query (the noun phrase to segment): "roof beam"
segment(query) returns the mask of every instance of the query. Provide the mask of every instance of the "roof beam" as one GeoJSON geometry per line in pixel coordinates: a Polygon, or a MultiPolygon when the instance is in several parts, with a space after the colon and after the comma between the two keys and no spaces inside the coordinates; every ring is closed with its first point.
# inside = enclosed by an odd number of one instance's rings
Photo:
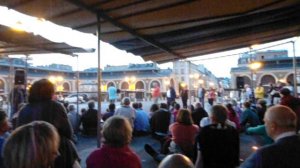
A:
{"type": "Polygon", "coordinates": [[[136,31],[125,25],[115,20],[111,17],[106,14],[103,10],[91,7],[87,5],[80,0],[66,0],[68,1],[79,7],[89,11],[100,16],[102,18],[108,21],[114,25],[128,32],[139,39],[157,48],[170,54],[179,58],[183,58],[180,55],[174,52],[164,45],[147,36],[140,34],[136,31]]]}

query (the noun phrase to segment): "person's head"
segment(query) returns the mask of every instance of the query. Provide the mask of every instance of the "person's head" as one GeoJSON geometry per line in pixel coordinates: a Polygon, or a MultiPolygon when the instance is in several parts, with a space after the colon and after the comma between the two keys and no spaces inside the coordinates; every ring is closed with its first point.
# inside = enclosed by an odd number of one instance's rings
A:
{"type": "Polygon", "coordinates": [[[229,110],[233,110],[234,111],[231,103],[227,103],[226,106],[227,109],[229,110]]]}
{"type": "Polygon", "coordinates": [[[45,79],[42,79],[35,82],[34,82],[29,91],[29,95],[28,99],[29,103],[40,102],[52,100],[52,98],[55,92],[54,86],[49,80],[45,79]]]}
{"type": "Polygon", "coordinates": [[[195,107],[196,109],[201,108],[202,108],[202,104],[199,102],[198,101],[195,105],[195,107]]]}
{"type": "Polygon", "coordinates": [[[227,111],[226,107],[225,107],[222,105],[214,105],[211,110],[211,117],[212,123],[217,124],[215,123],[219,123],[224,124],[227,119],[227,111]]]}
{"type": "Polygon", "coordinates": [[[9,123],[8,118],[6,112],[0,109],[0,135],[1,135],[8,131],[10,127],[9,128],[9,123]]]}
{"type": "Polygon", "coordinates": [[[3,151],[3,158],[6,168],[49,168],[53,163],[53,162],[59,153],[58,151],[59,145],[59,136],[54,126],[44,121],[34,121],[34,122],[24,125],[20,127],[13,131],[10,137],[8,137],[7,141],[4,146],[3,151]]]}
{"type": "Polygon", "coordinates": [[[161,103],[160,106],[160,108],[167,109],[168,109],[168,105],[165,103],[161,103]]]}
{"type": "Polygon", "coordinates": [[[125,118],[120,116],[112,116],[104,122],[103,128],[102,132],[104,140],[104,144],[106,144],[115,147],[122,147],[129,144],[131,142],[132,136],[132,129],[131,125],[128,120],[128,119],[125,118]]]}
{"type": "Polygon", "coordinates": [[[141,109],[143,108],[143,106],[141,102],[138,102],[138,108],[141,109]]]}
{"type": "Polygon", "coordinates": [[[250,108],[251,107],[251,103],[249,101],[245,101],[247,102],[244,102],[243,106],[246,108],[250,108]]]}
{"type": "Polygon", "coordinates": [[[188,106],[188,108],[192,113],[195,109],[194,106],[192,104],[188,106]]]}
{"type": "Polygon", "coordinates": [[[178,110],[180,109],[180,104],[176,103],[174,107],[177,111],[178,110]]]}
{"type": "Polygon", "coordinates": [[[135,103],[132,103],[132,107],[135,109],[138,109],[139,107],[137,102],[133,102],[135,103]]]}
{"type": "Polygon", "coordinates": [[[265,124],[267,133],[272,139],[274,139],[279,135],[285,132],[292,131],[296,131],[297,123],[297,117],[296,115],[289,107],[281,105],[275,105],[277,106],[273,106],[268,109],[265,114],[264,119],[265,124]]]}
{"type": "Polygon", "coordinates": [[[177,122],[185,125],[191,125],[193,124],[192,115],[191,117],[191,112],[189,110],[185,109],[180,109],[178,113],[176,119],[177,122]]]}
{"type": "Polygon", "coordinates": [[[180,154],[173,154],[169,155],[162,160],[158,167],[159,168],[194,168],[194,166],[192,162],[187,156],[180,154]]]}
{"type": "Polygon", "coordinates": [[[81,114],[85,114],[87,112],[86,108],[82,108],[81,110],[81,114]]]}
{"type": "Polygon", "coordinates": [[[159,108],[158,104],[152,104],[150,108],[150,112],[154,112],[158,110],[159,108]]]}
{"type": "Polygon", "coordinates": [[[94,109],[95,107],[95,102],[93,101],[89,101],[88,104],[88,108],[90,109],[94,109]]]}
{"type": "Polygon", "coordinates": [[[75,111],[75,105],[74,104],[70,104],[68,107],[68,111],[70,112],[71,111],[75,111]]]}
{"type": "Polygon", "coordinates": [[[257,102],[257,104],[261,106],[262,107],[266,107],[267,102],[265,102],[267,101],[263,99],[259,99],[257,102]]]}
{"type": "Polygon", "coordinates": [[[109,105],[109,111],[114,111],[115,109],[115,105],[116,104],[112,103],[110,104],[109,105]]]}
{"type": "Polygon", "coordinates": [[[122,105],[129,106],[130,104],[130,98],[128,97],[124,97],[122,100],[122,105]]]}
{"type": "Polygon", "coordinates": [[[238,104],[236,100],[232,99],[231,102],[232,106],[237,106],[238,104]]]}
{"type": "Polygon", "coordinates": [[[283,96],[287,96],[291,94],[291,91],[287,88],[282,88],[280,91],[280,92],[283,96]]]}

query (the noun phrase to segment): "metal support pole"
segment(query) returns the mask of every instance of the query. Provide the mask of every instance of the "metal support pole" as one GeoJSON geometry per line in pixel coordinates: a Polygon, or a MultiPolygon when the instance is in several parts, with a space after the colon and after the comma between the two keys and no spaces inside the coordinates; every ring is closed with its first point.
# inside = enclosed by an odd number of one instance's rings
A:
{"type": "Polygon", "coordinates": [[[77,114],[79,114],[79,81],[80,77],[79,70],[79,63],[78,54],[77,56],[77,65],[76,80],[76,84],[77,98],[77,114]]]}
{"type": "Polygon", "coordinates": [[[28,70],[29,72],[28,67],[28,59],[29,55],[24,55],[26,56],[25,61],[26,61],[25,64],[25,85],[24,83],[25,87],[24,85],[25,93],[25,102],[29,101],[28,100],[27,85],[28,87],[28,70]]]}
{"type": "Polygon", "coordinates": [[[291,41],[293,46],[293,63],[294,77],[294,96],[297,97],[298,97],[297,84],[297,67],[296,67],[297,65],[295,51],[295,41],[291,41]]]}
{"type": "Polygon", "coordinates": [[[98,66],[97,73],[98,71],[97,78],[98,76],[97,81],[98,99],[98,111],[97,116],[98,120],[97,129],[97,146],[100,147],[101,145],[101,136],[100,132],[102,128],[101,127],[101,94],[101,77],[100,60],[100,40],[101,28],[100,19],[100,15],[98,12],[97,17],[97,46],[98,62],[98,66]]]}

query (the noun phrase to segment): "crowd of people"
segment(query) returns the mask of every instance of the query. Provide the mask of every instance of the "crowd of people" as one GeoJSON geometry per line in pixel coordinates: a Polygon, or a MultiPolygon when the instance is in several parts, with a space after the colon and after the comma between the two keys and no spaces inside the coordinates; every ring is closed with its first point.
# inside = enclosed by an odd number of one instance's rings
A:
{"type": "MultiPolygon", "coordinates": [[[[86,161],[87,168],[109,167],[114,168],[142,168],[141,159],[129,146],[134,136],[149,136],[156,140],[161,145],[158,151],[146,142],[143,149],[159,163],[159,168],[205,167],[241,167],[245,168],[272,167],[298,167],[300,154],[300,139],[298,132],[300,127],[299,120],[300,102],[298,98],[292,96],[290,88],[285,87],[280,90],[280,99],[277,105],[268,106],[264,98],[257,96],[255,100],[250,99],[242,103],[242,107],[235,101],[225,104],[218,104],[215,100],[217,95],[213,89],[207,92],[201,86],[198,92],[199,100],[195,105],[188,105],[184,98],[180,104],[176,99],[176,93],[173,87],[170,87],[167,93],[167,101],[159,103],[156,96],[154,102],[149,111],[143,108],[142,102],[131,102],[130,98],[124,97],[121,102],[121,106],[116,107],[115,98],[111,98],[107,111],[102,117],[104,123],[101,130],[102,138],[102,146],[90,153],[86,161]],[[240,165],[240,133],[260,135],[264,140],[265,145],[256,151],[240,165]],[[206,100],[212,106],[207,112],[204,107],[206,100]]],[[[80,133],[87,135],[96,135],[99,120],[94,101],[88,102],[88,109],[82,109],[80,115],[73,104],[62,104],[55,100],[53,84],[44,78],[34,83],[30,89],[28,97],[28,103],[22,105],[14,115],[14,124],[11,131],[10,120],[5,111],[0,110],[0,167],[9,168],[73,168],[80,167],[81,160],[74,145],[77,141],[76,135],[80,133]]],[[[116,88],[111,88],[112,95],[117,93],[116,88]]],[[[159,88],[155,85],[156,89],[155,94],[159,94],[159,88]]],[[[181,97],[185,97],[187,93],[181,92],[181,97]]]]}

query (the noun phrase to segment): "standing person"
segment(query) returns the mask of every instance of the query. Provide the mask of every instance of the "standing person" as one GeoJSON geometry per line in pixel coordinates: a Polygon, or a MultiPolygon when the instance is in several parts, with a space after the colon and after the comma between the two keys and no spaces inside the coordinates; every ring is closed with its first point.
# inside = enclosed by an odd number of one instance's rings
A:
{"type": "Polygon", "coordinates": [[[180,95],[182,100],[183,108],[187,108],[188,93],[189,92],[187,88],[187,85],[185,85],[182,89],[180,95]]]}
{"type": "Polygon", "coordinates": [[[227,115],[227,110],[225,106],[219,105],[214,105],[212,108],[212,113],[210,117],[212,122],[213,123],[202,128],[199,133],[196,139],[197,143],[198,151],[196,164],[196,168],[203,168],[216,167],[233,168],[239,166],[239,150],[240,152],[239,145],[240,147],[239,140],[239,134],[235,128],[227,124],[226,125],[227,115]]]}
{"type": "Polygon", "coordinates": [[[258,101],[260,99],[264,99],[264,94],[265,94],[264,90],[264,86],[263,88],[261,82],[255,89],[255,100],[258,101]]]}
{"type": "Polygon", "coordinates": [[[205,98],[206,90],[205,89],[201,84],[198,90],[198,95],[199,101],[201,104],[203,108],[205,106],[204,102],[205,104],[205,98]]]}
{"type": "Polygon", "coordinates": [[[158,102],[158,100],[160,96],[160,86],[159,88],[158,83],[154,82],[156,83],[153,83],[152,98],[154,103],[157,104],[158,102]]]}
{"type": "MultiPolygon", "coordinates": [[[[6,168],[53,168],[55,158],[61,154],[63,154],[59,150],[60,139],[57,130],[54,126],[47,122],[43,121],[36,121],[24,125],[20,127],[13,131],[10,137],[8,138],[3,150],[3,157],[4,164],[6,168]]],[[[61,168],[64,165],[60,165],[61,168]]]]}
{"type": "Polygon", "coordinates": [[[88,157],[86,161],[87,168],[101,168],[99,167],[108,168],[122,168],[120,167],[129,168],[142,168],[141,162],[138,156],[130,149],[129,145],[132,139],[132,128],[128,120],[121,116],[114,116],[110,118],[105,122],[104,121],[103,129],[101,133],[104,138],[103,146],[99,149],[97,149],[91,153],[88,157]]]}
{"type": "Polygon", "coordinates": [[[11,109],[10,118],[12,118],[14,114],[20,110],[19,108],[21,103],[25,103],[26,97],[26,90],[25,90],[23,85],[16,85],[11,92],[9,98],[10,96],[11,105],[11,109]]]}
{"type": "Polygon", "coordinates": [[[273,100],[274,102],[273,97],[274,92],[275,94],[275,89],[272,83],[271,82],[269,88],[267,92],[269,103],[269,105],[273,106],[272,105],[274,104],[273,100]]]}
{"type": "Polygon", "coordinates": [[[57,130],[60,136],[60,145],[59,149],[60,155],[56,158],[55,163],[55,168],[70,168],[76,163],[80,160],[75,147],[71,141],[73,137],[73,131],[67,116],[66,110],[63,105],[56,101],[52,100],[54,93],[54,86],[49,80],[45,79],[40,80],[35,82],[32,86],[29,91],[28,104],[21,109],[17,122],[17,126],[21,126],[30,123],[30,122],[39,120],[48,122],[53,125],[57,130]]]}
{"type": "Polygon", "coordinates": [[[246,101],[248,101],[252,100],[253,96],[254,98],[253,91],[248,84],[245,84],[246,99],[246,101]]]}
{"type": "Polygon", "coordinates": [[[117,98],[117,91],[116,87],[112,84],[111,84],[108,89],[109,102],[111,103],[115,103],[115,102],[117,98]]]}
{"type": "Polygon", "coordinates": [[[300,163],[300,137],[296,133],[297,121],[297,117],[293,111],[289,108],[285,106],[279,105],[275,105],[277,106],[270,107],[267,111],[264,118],[267,134],[276,142],[270,145],[266,146],[259,149],[249,157],[245,160],[241,166],[241,168],[277,168],[275,167],[290,168],[299,167],[300,163]]]}
{"type": "Polygon", "coordinates": [[[95,108],[95,103],[94,101],[90,101],[88,104],[88,110],[83,114],[81,118],[81,122],[83,127],[83,134],[88,135],[96,135],[97,133],[97,125],[98,121],[97,114],[98,112],[95,108]]]}
{"type": "Polygon", "coordinates": [[[169,108],[172,103],[173,105],[173,101],[174,103],[176,98],[176,93],[175,89],[171,86],[169,86],[169,88],[167,92],[167,103],[169,108]]]}
{"type": "Polygon", "coordinates": [[[216,94],[214,89],[211,87],[208,94],[208,102],[212,107],[213,105],[213,104],[216,98],[216,94]]]}
{"type": "Polygon", "coordinates": [[[131,125],[133,129],[134,127],[134,121],[136,117],[136,111],[131,107],[130,106],[130,98],[128,97],[124,97],[122,100],[122,106],[117,109],[114,115],[117,115],[122,116],[128,119],[128,120],[131,125]]]}
{"type": "Polygon", "coordinates": [[[287,81],[287,85],[282,88],[286,88],[290,90],[292,96],[293,94],[294,96],[294,87],[291,81],[287,81]]]}

